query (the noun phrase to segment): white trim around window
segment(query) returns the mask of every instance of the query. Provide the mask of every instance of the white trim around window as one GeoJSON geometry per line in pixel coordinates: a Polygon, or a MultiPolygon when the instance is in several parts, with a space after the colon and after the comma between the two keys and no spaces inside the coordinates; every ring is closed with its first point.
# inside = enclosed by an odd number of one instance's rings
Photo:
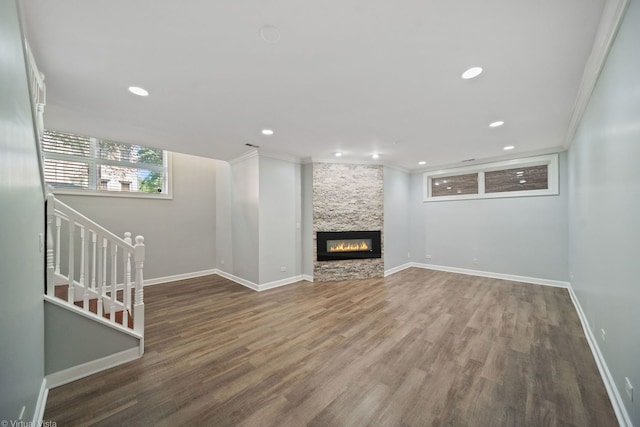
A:
{"type": "Polygon", "coordinates": [[[113,197],[126,198],[149,199],[164,199],[168,200],[173,199],[172,192],[172,178],[173,174],[172,165],[172,152],[166,151],[164,153],[164,157],[166,165],[164,169],[166,173],[165,180],[166,191],[161,193],[128,192],[91,190],[87,189],[80,190],[74,189],[57,188],[50,186],[51,190],[50,191],[55,195],[95,196],[100,197],[113,197]]]}
{"type": "Polygon", "coordinates": [[[427,172],[423,174],[423,201],[427,202],[494,198],[541,196],[555,195],[559,194],[559,183],[558,154],[547,155],[509,160],[471,166],[441,170],[427,172]],[[494,171],[538,166],[547,165],[547,189],[485,193],[485,173],[494,171]],[[478,190],[477,194],[468,194],[437,196],[432,196],[432,181],[442,177],[448,177],[469,174],[478,174],[478,190]]]}

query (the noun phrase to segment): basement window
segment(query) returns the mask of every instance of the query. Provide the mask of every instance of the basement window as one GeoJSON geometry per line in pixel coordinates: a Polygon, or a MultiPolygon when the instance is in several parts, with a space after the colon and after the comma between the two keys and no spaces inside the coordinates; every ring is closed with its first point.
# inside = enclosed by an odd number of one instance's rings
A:
{"type": "Polygon", "coordinates": [[[424,201],[438,201],[471,199],[552,195],[558,195],[558,154],[549,155],[503,161],[473,166],[429,172],[424,174],[424,201]]]}
{"type": "Polygon", "coordinates": [[[141,197],[170,198],[170,153],[159,149],[138,145],[124,143],[49,130],[45,130],[42,139],[45,179],[47,183],[52,186],[55,194],[75,194],[141,197]]]}

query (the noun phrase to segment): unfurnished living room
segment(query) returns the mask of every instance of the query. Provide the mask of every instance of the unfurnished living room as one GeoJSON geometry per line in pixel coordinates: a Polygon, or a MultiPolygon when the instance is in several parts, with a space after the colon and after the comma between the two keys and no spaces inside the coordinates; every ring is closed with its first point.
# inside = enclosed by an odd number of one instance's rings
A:
{"type": "Polygon", "coordinates": [[[640,259],[640,73],[640,0],[345,1],[92,1],[0,0],[0,411],[0,425],[404,426],[640,426],[640,286],[637,264],[640,259]]]}

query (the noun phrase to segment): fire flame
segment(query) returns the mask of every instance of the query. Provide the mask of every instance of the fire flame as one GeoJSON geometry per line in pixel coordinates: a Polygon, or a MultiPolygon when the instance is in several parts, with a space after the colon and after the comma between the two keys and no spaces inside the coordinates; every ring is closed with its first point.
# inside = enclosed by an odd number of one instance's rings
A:
{"type": "Polygon", "coordinates": [[[352,243],[340,242],[329,247],[329,252],[339,252],[360,251],[366,251],[370,250],[370,249],[365,241],[360,241],[362,242],[352,243]]]}

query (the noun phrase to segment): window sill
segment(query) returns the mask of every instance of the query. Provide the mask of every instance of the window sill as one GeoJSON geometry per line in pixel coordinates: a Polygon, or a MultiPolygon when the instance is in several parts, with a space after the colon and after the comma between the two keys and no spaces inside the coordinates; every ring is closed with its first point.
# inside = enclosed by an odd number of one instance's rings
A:
{"type": "Polygon", "coordinates": [[[166,200],[173,200],[172,194],[160,193],[162,194],[142,193],[121,192],[113,191],[104,191],[82,190],[56,189],[49,190],[55,195],[87,196],[92,197],[107,197],[126,198],[143,199],[166,200]]]}

